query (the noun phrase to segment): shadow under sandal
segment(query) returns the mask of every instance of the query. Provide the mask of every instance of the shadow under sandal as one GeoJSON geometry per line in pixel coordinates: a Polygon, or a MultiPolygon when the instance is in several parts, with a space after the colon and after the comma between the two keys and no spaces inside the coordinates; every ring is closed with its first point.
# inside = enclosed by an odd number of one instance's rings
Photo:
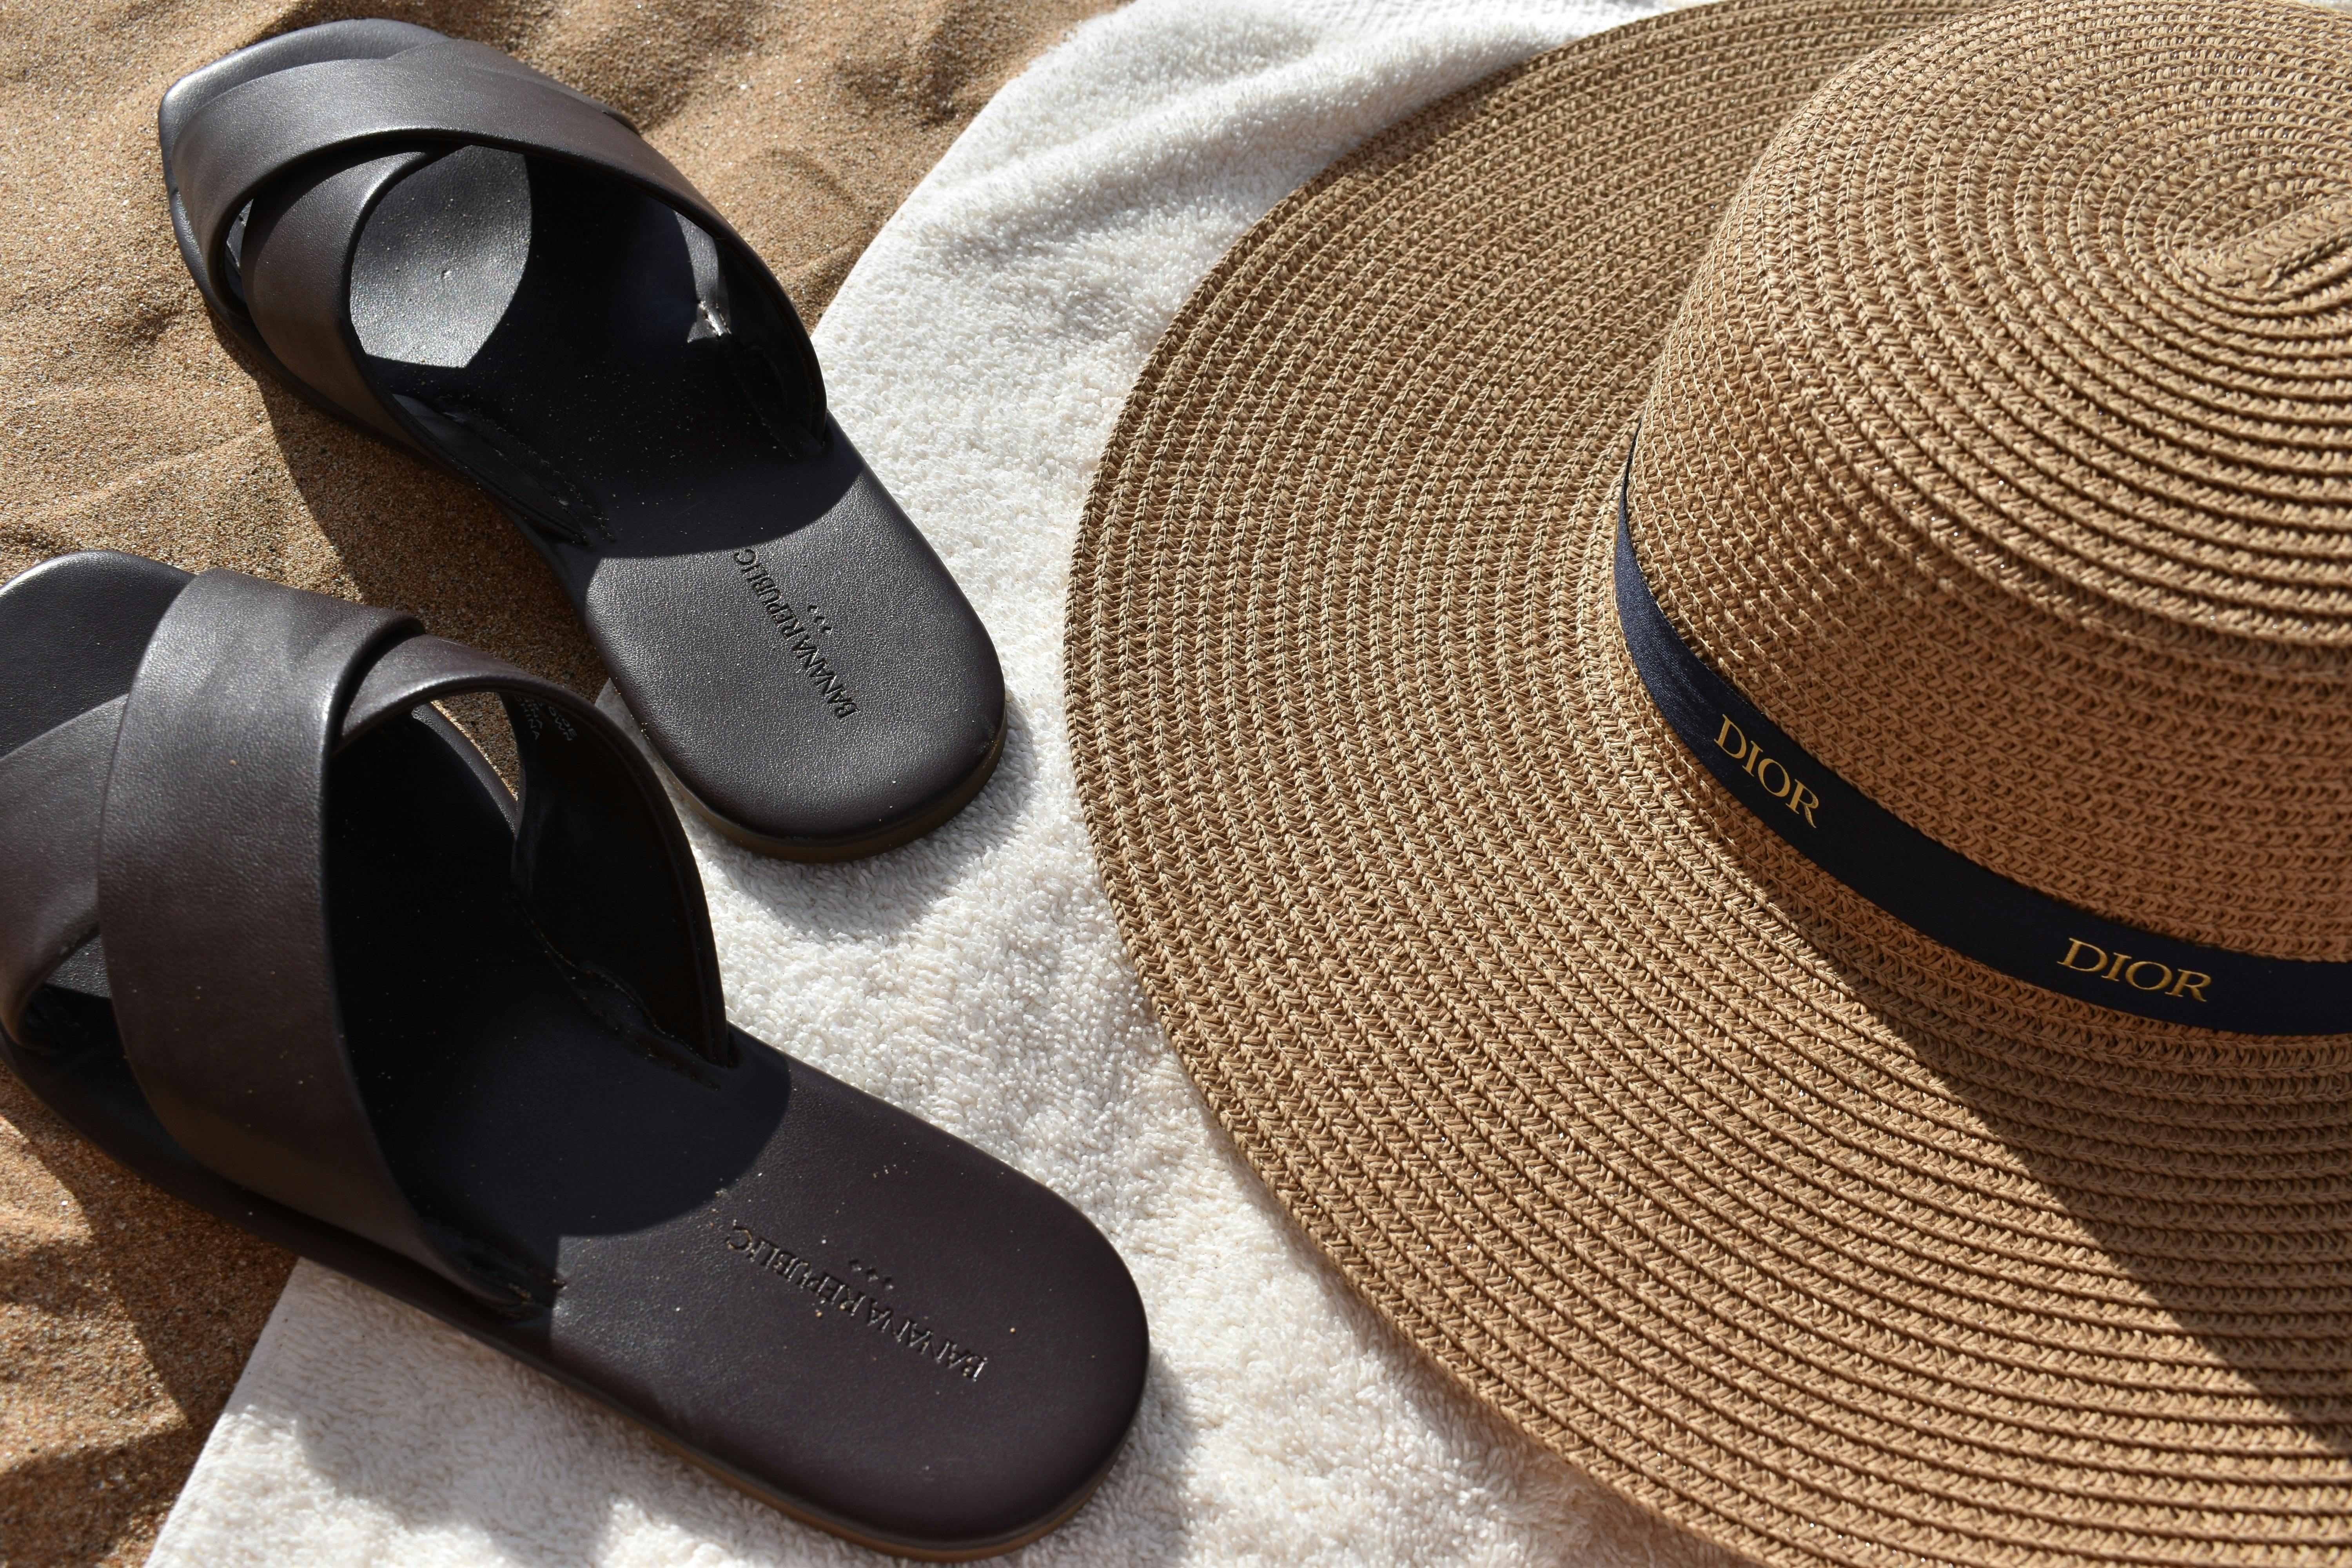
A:
{"type": "Polygon", "coordinates": [[[699,882],[677,818],[643,753],[601,712],[562,689],[378,610],[215,571],[194,578],[139,557],[93,552],[50,562],[0,588],[0,1052],[38,1099],[116,1160],[179,1197],[408,1302],[635,1420],[680,1454],[783,1510],[864,1543],[915,1556],[980,1556],[1031,1540],[1070,1516],[1108,1468],[1137,1408],[1148,1354],[1142,1305],[1115,1250],[1069,1204],[971,1147],[730,1027],[699,882]],[[426,703],[466,692],[496,692],[509,716],[525,783],[517,803],[468,741],[426,703]]]}
{"type": "Polygon", "coordinates": [[[775,278],[702,196],[616,112],[487,47],[389,20],[317,25],[241,50],[178,81],[162,100],[158,127],[174,226],[188,269],[219,320],[262,363],[315,404],[487,489],[552,566],[659,759],[705,817],[748,847],[791,858],[839,859],[883,851],[929,830],[959,811],[986,782],[1003,743],[1005,696],[993,644],[948,571],[829,416],[814,347],[775,278]]]}

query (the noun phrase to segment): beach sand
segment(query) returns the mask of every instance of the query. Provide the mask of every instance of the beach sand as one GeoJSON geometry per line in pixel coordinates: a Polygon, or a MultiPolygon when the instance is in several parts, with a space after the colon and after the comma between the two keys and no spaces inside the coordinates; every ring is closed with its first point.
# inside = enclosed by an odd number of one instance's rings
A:
{"type": "MultiPolygon", "coordinates": [[[[102,546],[152,555],[192,571],[216,565],[417,613],[434,632],[472,643],[593,696],[604,675],[552,578],[509,523],[478,493],[321,415],[253,369],[212,323],[183,269],[166,215],[152,130],[156,100],[176,77],[237,47],[293,27],[347,16],[388,15],[495,45],[625,111],[767,259],[812,324],[872,235],[998,86],[1106,0],[876,0],[795,6],[723,0],[593,0],[567,5],[228,4],[227,0],[50,6],[0,1],[0,580],[61,552],[102,546]]],[[[291,1268],[290,1257],[155,1193],[86,1146],[0,1073],[0,1560],[16,1566],[141,1563],[291,1268]]]]}

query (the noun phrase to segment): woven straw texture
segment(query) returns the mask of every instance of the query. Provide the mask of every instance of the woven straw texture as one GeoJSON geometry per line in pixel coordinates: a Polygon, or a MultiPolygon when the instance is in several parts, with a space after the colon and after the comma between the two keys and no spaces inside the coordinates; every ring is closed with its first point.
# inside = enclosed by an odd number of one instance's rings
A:
{"type": "Polygon", "coordinates": [[[2283,955],[2352,957],[2344,753],[2351,720],[2352,22],[2286,4],[2029,3],[1979,11],[1855,0],[1733,0],[1601,35],[1490,79],[1366,146],[1277,208],[1220,264],[1162,340],[1105,454],[1074,563],[1066,673],[1079,784],[1108,890],[1153,1005],[1213,1108],[1277,1195],[1359,1288],[1431,1354],[1565,1458],[1699,1533],[1773,1563],[2342,1563],[2352,1552],[2352,1037],[2273,1041],[2150,1024],[2041,992],[1937,948],[1820,874],[1712,782],[1654,713],[1625,655],[1610,587],[1615,482],[1639,415],[1635,536],[1662,602],[1692,643],[1805,744],[1921,828],[2042,890],[2173,934],[2283,955]]]}

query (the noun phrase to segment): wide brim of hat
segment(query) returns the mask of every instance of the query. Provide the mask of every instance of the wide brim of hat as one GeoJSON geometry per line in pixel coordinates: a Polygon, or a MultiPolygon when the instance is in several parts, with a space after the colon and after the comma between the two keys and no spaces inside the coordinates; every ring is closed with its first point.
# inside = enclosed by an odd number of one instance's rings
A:
{"type": "Polygon", "coordinates": [[[1708,1540],[1775,1563],[2316,1563],[2352,1544],[2352,1041],[2257,1041],[2152,1025],[2052,995],[1942,951],[1825,878],[1720,791],[1654,713],[1625,654],[1611,587],[1616,485],[1652,363],[1717,216],[1779,124],[1839,68],[1958,6],[1831,0],[1729,0],[1600,34],[1490,78],[1370,142],[1278,207],[1223,260],[1163,338],[1120,418],[1093,490],[1074,565],[1066,658],[1072,743],[1090,832],[1122,931],[1158,1015],[1216,1114],[1291,1213],[1362,1292],[1443,1365],[1570,1461],[1708,1540]]]}

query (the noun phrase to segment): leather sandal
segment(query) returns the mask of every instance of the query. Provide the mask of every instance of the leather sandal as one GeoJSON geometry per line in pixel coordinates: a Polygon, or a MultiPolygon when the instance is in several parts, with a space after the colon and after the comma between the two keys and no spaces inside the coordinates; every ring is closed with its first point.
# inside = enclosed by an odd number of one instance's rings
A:
{"type": "Polygon", "coordinates": [[[1049,1190],[940,1131],[766,1047],[728,1025],[701,885],[677,817],[640,749],[596,709],[560,688],[382,611],[216,570],[194,577],[136,556],[95,552],[53,560],[0,588],[0,1055],[43,1103],[135,1173],[188,1202],[413,1305],[641,1424],[678,1454],[793,1516],[883,1550],[938,1558],[985,1555],[1037,1537],[1076,1510],[1111,1463],[1138,1406],[1149,1346],[1141,1302],[1119,1257],[1086,1219],[1049,1190]],[[496,693],[510,720],[523,784],[519,801],[433,701],[470,691],[496,693]]]}
{"type": "Polygon", "coordinates": [[[734,839],[772,855],[822,861],[873,854],[923,834],[962,809],[992,773],[1004,738],[1004,689],[993,644],[946,568],[829,416],[814,349],[770,270],[692,185],[616,112],[491,48],[401,22],[349,21],[314,26],[245,48],[181,79],[163,97],[157,123],[173,220],[186,268],[218,320],[261,363],[315,405],[486,489],[551,566],[661,762],[700,814],[734,839]]]}

